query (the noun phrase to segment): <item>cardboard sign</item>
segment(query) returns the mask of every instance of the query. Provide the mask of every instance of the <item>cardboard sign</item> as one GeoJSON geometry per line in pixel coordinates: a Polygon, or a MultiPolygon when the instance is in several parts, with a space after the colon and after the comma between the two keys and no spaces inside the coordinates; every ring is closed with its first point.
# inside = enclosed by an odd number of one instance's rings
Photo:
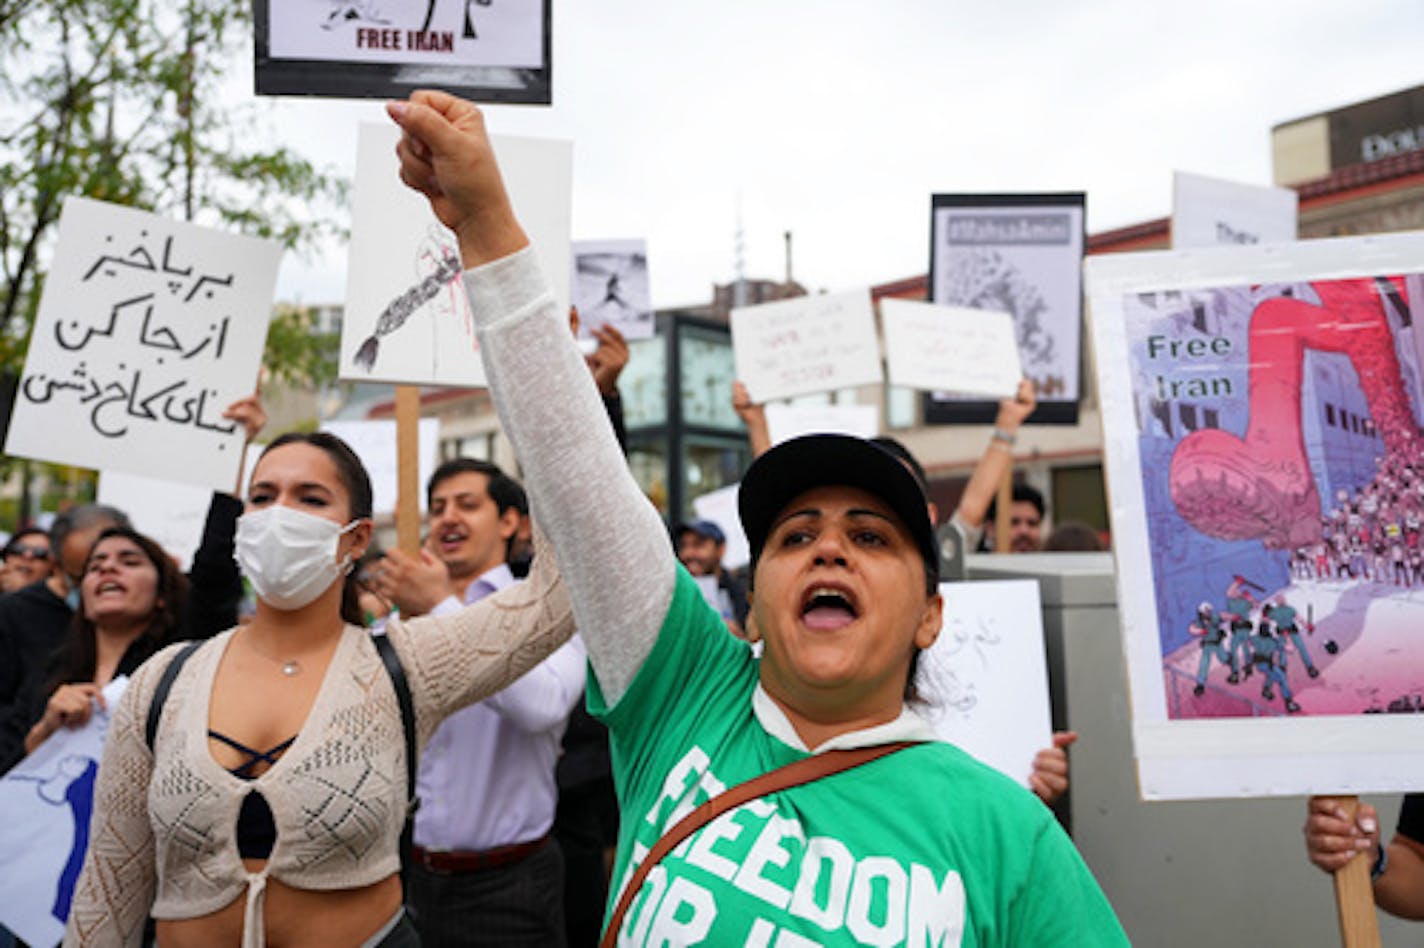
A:
{"type": "Polygon", "coordinates": [[[437,0],[383,0],[379,3],[354,1],[320,4],[288,1],[268,4],[269,54],[276,59],[313,60],[337,63],[396,63],[428,65],[539,67],[544,64],[542,41],[542,3],[485,0],[475,4],[437,0]]]}
{"type": "MultiPolygon", "coordinates": [[[[359,130],[356,178],[353,190],[353,230],[349,253],[348,296],[342,327],[339,376],[344,380],[477,387],[485,385],[457,241],[434,216],[425,197],[400,183],[394,150],[400,132],[393,124],[365,123],[359,130]]],[[[569,142],[494,136],[492,141],[510,199],[562,310],[568,308],[572,149],[569,142]]]]}
{"type": "Polygon", "coordinates": [[[1243,184],[1178,171],[1174,174],[1173,188],[1172,245],[1178,249],[1195,246],[1236,245],[1294,241],[1297,237],[1298,194],[1294,189],[1243,184]]]}
{"type": "Polygon", "coordinates": [[[737,499],[739,484],[733,484],[702,495],[692,501],[697,518],[711,521],[721,528],[726,538],[723,566],[730,571],[749,564],[749,545],[741,524],[737,508],[737,499]]]}
{"type": "MultiPolygon", "coordinates": [[[[1034,383],[1038,402],[1030,422],[1075,424],[1080,394],[1082,291],[1081,271],[1084,247],[1085,196],[1081,193],[1015,194],[935,194],[932,199],[929,299],[939,304],[1009,312],[1013,318],[1022,374],[1034,383]]],[[[997,414],[999,400],[937,392],[924,397],[926,423],[991,423],[997,414]]]]}
{"type": "MultiPolygon", "coordinates": [[[[373,512],[378,515],[395,511],[398,492],[398,462],[395,419],[354,421],[331,421],[323,423],[322,429],[343,439],[362,461],[371,479],[373,492],[373,512]]],[[[438,418],[420,418],[418,434],[419,454],[419,509],[423,514],[426,509],[426,485],[439,463],[440,422],[438,418]]]]}
{"type": "Polygon", "coordinates": [[[731,310],[730,319],[737,376],[746,386],[753,400],[760,403],[817,392],[882,382],[882,377],[873,311],[868,290],[860,289],[840,293],[801,297],[731,310]]]}
{"type": "Polygon", "coordinates": [[[571,281],[573,300],[580,316],[580,339],[591,339],[593,328],[612,324],[628,340],[650,338],[654,335],[654,316],[650,297],[647,250],[643,240],[603,240],[573,242],[573,270],[571,281]]]}
{"type": "Polygon", "coordinates": [[[1034,579],[945,583],[939,588],[944,600],[944,618],[938,640],[921,655],[918,683],[929,705],[922,713],[931,720],[942,739],[957,746],[1015,780],[1026,785],[1037,752],[1051,745],[1052,729],[1038,585],[1034,579]]]}
{"type": "Polygon", "coordinates": [[[1009,313],[932,304],[914,301],[888,298],[880,301],[889,383],[901,387],[1001,399],[1014,396],[1022,374],[1012,317],[1009,313]]]}
{"type": "Polygon", "coordinates": [[[1409,234],[1094,257],[1086,265],[1101,393],[1112,524],[1141,789],[1147,799],[1406,791],[1424,786],[1424,661],[1417,639],[1419,590],[1424,588],[1424,366],[1418,330],[1424,318],[1424,235],[1409,234]]]}
{"type": "Polygon", "coordinates": [[[231,491],[236,480],[244,434],[238,424],[220,417],[227,406],[252,392],[261,362],[281,248],[274,242],[224,233],[125,207],[72,197],[64,201],[54,259],[39,308],[5,446],[6,454],[96,469],[115,470],[231,491]]]}
{"type": "MultiPolygon", "coordinates": [[[[114,471],[102,471],[99,477],[96,493],[97,502],[115,507],[127,514],[137,530],[157,542],[186,573],[200,544],[213,495],[210,489],[114,471]]],[[[263,445],[253,444],[248,446],[242,480],[243,493],[262,450],[263,445]]],[[[231,493],[237,485],[229,485],[224,492],[231,493]]]]}
{"type": "Polygon", "coordinates": [[[6,815],[0,823],[0,893],[0,923],[31,945],[54,945],[62,938],[89,835],[95,781],[112,712],[127,686],[128,678],[121,675],[103,689],[107,710],[96,710],[87,725],[76,729],[62,728],[0,778],[0,812],[6,815]]]}
{"type": "Polygon", "coordinates": [[[420,88],[439,88],[475,101],[547,104],[551,103],[551,1],[547,0],[257,0],[253,5],[255,44],[255,85],[257,93],[398,99],[420,88]]]}

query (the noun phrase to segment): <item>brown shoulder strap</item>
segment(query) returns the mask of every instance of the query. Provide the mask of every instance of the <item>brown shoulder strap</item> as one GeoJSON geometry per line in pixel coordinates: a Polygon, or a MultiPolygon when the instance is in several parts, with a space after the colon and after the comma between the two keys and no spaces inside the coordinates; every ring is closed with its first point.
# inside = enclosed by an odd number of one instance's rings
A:
{"type": "Polygon", "coordinates": [[[785,789],[809,783],[872,761],[915,744],[917,742],[897,742],[845,750],[834,750],[800,759],[730,788],[699,806],[668,830],[651,849],[623,890],[600,943],[600,948],[614,948],[625,915],[652,868],[687,837],[722,814],[749,801],[785,789]]]}

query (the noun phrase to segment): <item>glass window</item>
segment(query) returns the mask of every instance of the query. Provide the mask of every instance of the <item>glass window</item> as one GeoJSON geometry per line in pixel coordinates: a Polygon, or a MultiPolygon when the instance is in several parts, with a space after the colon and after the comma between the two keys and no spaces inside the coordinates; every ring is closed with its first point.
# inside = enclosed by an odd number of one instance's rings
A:
{"type": "Polygon", "coordinates": [[[727,334],[683,326],[679,335],[679,348],[682,416],[685,423],[739,431],[742,423],[731,406],[732,386],[735,377],[735,365],[730,338],[727,334]]]}
{"type": "Polygon", "coordinates": [[[667,420],[667,381],[666,342],[663,336],[629,341],[630,358],[619,379],[618,387],[623,402],[625,424],[629,429],[664,424],[667,420]]]}
{"type": "Polygon", "coordinates": [[[666,519],[669,503],[668,480],[668,458],[666,445],[660,442],[646,442],[631,445],[628,454],[628,463],[635,480],[660,513],[666,519]]]}
{"type": "Polygon", "coordinates": [[[885,407],[887,428],[900,429],[913,427],[916,422],[916,407],[919,401],[918,392],[909,388],[887,385],[885,407]]]}
{"type": "Polygon", "coordinates": [[[494,435],[488,432],[466,437],[444,439],[441,444],[441,460],[447,460],[462,457],[487,461],[492,460],[494,435]]]}
{"type": "Polygon", "coordinates": [[[690,437],[685,442],[683,461],[685,488],[680,518],[691,518],[694,514],[692,501],[697,497],[739,481],[745,468],[750,464],[750,451],[745,441],[690,437]]]}

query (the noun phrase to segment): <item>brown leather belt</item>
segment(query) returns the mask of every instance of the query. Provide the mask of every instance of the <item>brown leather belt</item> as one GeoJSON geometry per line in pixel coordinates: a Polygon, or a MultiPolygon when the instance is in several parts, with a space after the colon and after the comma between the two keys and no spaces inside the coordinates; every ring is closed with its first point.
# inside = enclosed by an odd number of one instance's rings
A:
{"type": "Polygon", "coordinates": [[[485,871],[509,866],[528,858],[549,842],[550,836],[546,835],[535,840],[481,851],[451,851],[429,850],[417,845],[412,845],[411,854],[413,862],[432,872],[449,874],[485,871]]]}

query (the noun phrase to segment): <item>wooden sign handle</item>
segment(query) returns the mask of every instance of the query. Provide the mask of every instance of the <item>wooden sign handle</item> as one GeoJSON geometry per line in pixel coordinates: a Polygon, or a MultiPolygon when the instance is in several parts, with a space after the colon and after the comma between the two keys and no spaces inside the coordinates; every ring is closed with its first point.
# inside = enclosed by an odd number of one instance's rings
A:
{"type": "Polygon", "coordinates": [[[421,523],[419,505],[419,422],[420,418],[419,387],[399,384],[395,390],[395,407],[397,438],[397,481],[398,493],[395,517],[398,548],[414,555],[419,553],[421,523]]]}
{"type": "Polygon", "coordinates": [[[994,542],[994,553],[1010,553],[1012,502],[1013,468],[1011,462],[1004,472],[999,484],[995,506],[996,512],[994,542]]]}
{"type": "MultiPolygon", "coordinates": [[[[1342,948],[1380,948],[1381,943],[1370,875],[1370,867],[1374,857],[1374,853],[1360,853],[1334,873],[1334,885],[1342,948]]],[[[1354,820],[1359,801],[1357,796],[1340,796],[1326,798],[1333,804],[1346,812],[1350,821],[1354,820]]]]}

